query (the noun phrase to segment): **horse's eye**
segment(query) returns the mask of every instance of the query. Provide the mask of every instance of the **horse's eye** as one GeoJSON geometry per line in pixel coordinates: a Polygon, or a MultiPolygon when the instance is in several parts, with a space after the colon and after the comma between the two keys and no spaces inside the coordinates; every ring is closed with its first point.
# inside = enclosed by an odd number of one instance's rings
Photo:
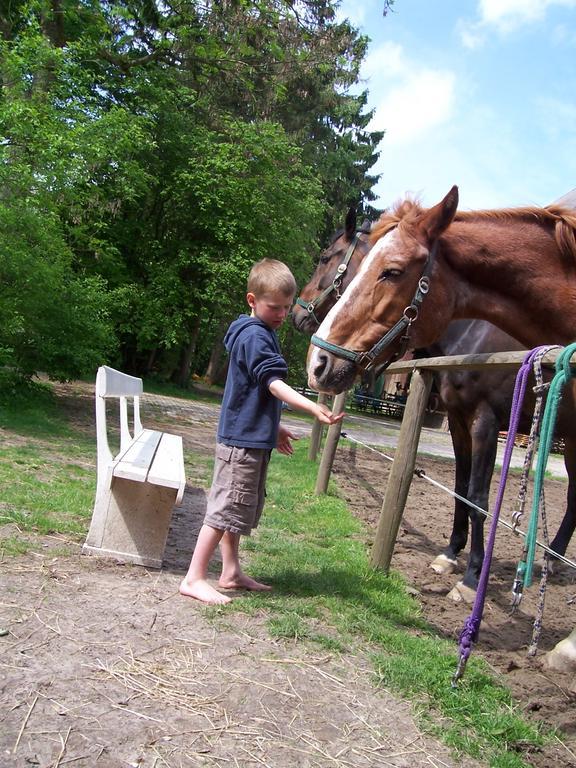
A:
{"type": "Polygon", "coordinates": [[[399,277],[404,273],[399,269],[390,268],[384,270],[379,277],[378,280],[381,281],[388,279],[399,277]]]}
{"type": "Polygon", "coordinates": [[[325,264],[331,261],[331,255],[327,254],[326,255],[322,255],[320,258],[320,263],[325,264]]]}

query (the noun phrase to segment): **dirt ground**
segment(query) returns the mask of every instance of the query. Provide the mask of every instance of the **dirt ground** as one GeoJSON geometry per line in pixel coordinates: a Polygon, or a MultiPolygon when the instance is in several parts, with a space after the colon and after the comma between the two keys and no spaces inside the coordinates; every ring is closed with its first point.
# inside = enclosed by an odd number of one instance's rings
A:
{"type": "MultiPolygon", "coordinates": [[[[268,637],[265,612],[257,616],[203,607],[178,595],[177,586],[189,560],[205,506],[205,494],[188,465],[188,485],[182,506],[175,511],[161,572],[80,555],[80,543],[57,537],[29,536],[34,545],[27,555],[3,558],[0,569],[0,765],[4,768],[73,766],[80,768],[235,766],[370,768],[374,766],[473,768],[474,761],[457,757],[417,728],[409,704],[372,685],[370,665],[362,648],[345,656],[320,652],[318,648],[268,637]]],[[[556,743],[530,758],[534,766],[576,766],[575,695],[569,691],[570,681],[542,668],[541,656],[576,625],[574,575],[560,571],[549,587],[543,635],[536,659],[526,659],[534,600],[526,594],[519,615],[508,617],[508,595],[515,563],[516,540],[502,537],[497,548],[478,652],[504,677],[527,714],[562,728],[568,739],[567,747],[556,743]]],[[[414,480],[393,561],[418,593],[427,619],[446,635],[456,638],[470,609],[449,603],[445,596],[456,577],[436,577],[427,565],[449,534],[451,504],[444,494],[423,480],[414,480]]],[[[336,459],[335,474],[352,511],[375,529],[390,463],[373,453],[343,444],[336,459]]],[[[143,420],[183,434],[187,449],[212,455],[217,411],[215,406],[150,396],[144,403],[143,420]]],[[[93,435],[93,399],[90,388],[76,385],[58,388],[72,419],[93,435]]],[[[427,458],[422,462],[431,478],[452,485],[451,463],[427,458]]],[[[566,485],[554,480],[546,490],[548,507],[562,507],[566,485]]],[[[4,526],[0,535],[14,535],[14,527],[4,526]]],[[[0,431],[1,441],[15,438],[0,431]]],[[[296,428],[306,433],[303,421],[296,428]]]]}
{"type": "MultiPolygon", "coordinates": [[[[576,679],[548,669],[543,663],[544,655],[576,627],[576,573],[564,564],[556,565],[547,587],[543,626],[536,656],[527,657],[537,605],[540,569],[535,570],[533,586],[524,592],[520,608],[512,616],[510,609],[511,588],[524,540],[501,527],[496,540],[484,613],[478,642],[473,652],[482,656],[503,679],[529,717],[540,719],[563,731],[568,749],[531,757],[532,764],[544,766],[557,765],[576,766],[576,679]]],[[[454,640],[456,649],[459,635],[471,610],[471,605],[455,603],[446,596],[463,574],[468,551],[462,554],[455,574],[437,575],[429,566],[449,540],[452,523],[452,503],[444,491],[424,478],[414,477],[395,546],[391,567],[401,572],[417,593],[427,620],[443,635],[454,640]]],[[[381,454],[393,455],[393,451],[382,450],[379,454],[350,442],[346,448],[340,448],[335,460],[334,473],[350,508],[367,523],[370,531],[375,532],[391,465],[381,454]]],[[[564,513],[567,482],[548,478],[545,483],[545,499],[550,535],[555,532],[564,513]]],[[[453,462],[424,455],[419,457],[416,467],[424,470],[427,477],[452,490],[454,481],[453,462]]],[[[501,518],[509,523],[519,487],[519,473],[512,473],[508,479],[501,518]]],[[[573,539],[565,556],[576,561],[576,540],[573,539]]],[[[497,470],[492,482],[492,497],[496,496],[500,474],[497,470]]],[[[526,518],[530,510],[530,498],[526,508],[526,518]]],[[[520,528],[526,530],[527,521],[520,528]]]]}

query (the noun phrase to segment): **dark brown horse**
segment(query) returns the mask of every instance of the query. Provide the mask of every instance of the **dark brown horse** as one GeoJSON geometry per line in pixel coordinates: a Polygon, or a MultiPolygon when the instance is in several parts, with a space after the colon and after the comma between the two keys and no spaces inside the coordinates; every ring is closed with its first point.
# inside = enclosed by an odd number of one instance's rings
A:
{"type": "MultiPolygon", "coordinates": [[[[511,405],[515,375],[509,372],[451,371],[436,374],[436,384],[447,410],[455,457],[455,492],[482,509],[487,509],[490,484],[496,457],[498,432],[507,428],[511,405]]],[[[312,334],[357,272],[370,247],[367,225],[357,231],[355,210],[350,210],[347,216],[344,229],[335,235],[327,249],[323,251],[314,274],[302,291],[298,304],[293,309],[293,322],[298,329],[312,334]],[[338,269],[345,262],[347,267],[338,269]],[[335,279],[338,286],[332,288],[335,279]]],[[[484,555],[483,533],[484,516],[456,498],[452,533],[447,547],[431,566],[439,572],[448,572],[455,567],[458,555],[467,542],[470,521],[471,535],[470,554],[463,580],[463,586],[475,591],[484,555]]],[[[450,324],[440,341],[422,352],[425,356],[483,353],[523,349],[519,342],[489,323],[479,320],[461,320],[450,324]]],[[[551,547],[563,555],[576,525],[576,424],[565,402],[561,408],[557,432],[565,438],[565,460],[569,481],[566,515],[551,547]]],[[[522,415],[521,431],[528,432],[534,403],[527,398],[522,415]]],[[[471,597],[460,583],[451,593],[452,598],[471,597]]],[[[392,220],[399,221],[398,212],[392,220]]],[[[405,211],[411,207],[404,203],[405,211]]]]}

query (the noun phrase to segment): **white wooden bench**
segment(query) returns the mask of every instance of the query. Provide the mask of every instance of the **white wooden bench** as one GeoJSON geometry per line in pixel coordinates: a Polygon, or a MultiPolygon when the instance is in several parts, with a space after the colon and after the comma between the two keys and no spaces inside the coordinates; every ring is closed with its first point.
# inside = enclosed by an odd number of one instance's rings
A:
{"type": "Polygon", "coordinates": [[[103,365],[98,371],[96,379],[97,487],[92,519],[83,552],[157,568],[161,567],[173,507],[181,502],[185,487],[185,475],[182,440],[180,436],[142,428],[140,416],[140,397],[143,392],[142,380],[103,365]],[[116,399],[119,403],[120,451],[114,456],[109,445],[106,401],[116,399]],[[132,401],[132,431],[129,422],[128,401],[132,401]]]}

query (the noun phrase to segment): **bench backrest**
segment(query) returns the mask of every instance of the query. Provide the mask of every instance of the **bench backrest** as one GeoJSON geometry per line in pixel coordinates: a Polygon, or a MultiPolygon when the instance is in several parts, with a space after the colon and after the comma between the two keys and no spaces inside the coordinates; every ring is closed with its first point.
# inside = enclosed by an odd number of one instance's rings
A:
{"type": "Polygon", "coordinates": [[[113,456],[109,446],[106,419],[106,398],[119,398],[120,424],[120,450],[124,451],[136,435],[143,431],[140,416],[140,396],[143,392],[143,384],[141,379],[123,373],[107,366],[101,366],[98,370],[96,378],[95,395],[97,446],[97,457],[98,483],[104,480],[105,468],[112,460],[113,456]],[[127,402],[129,397],[133,400],[133,418],[132,431],[130,431],[127,402]]]}

